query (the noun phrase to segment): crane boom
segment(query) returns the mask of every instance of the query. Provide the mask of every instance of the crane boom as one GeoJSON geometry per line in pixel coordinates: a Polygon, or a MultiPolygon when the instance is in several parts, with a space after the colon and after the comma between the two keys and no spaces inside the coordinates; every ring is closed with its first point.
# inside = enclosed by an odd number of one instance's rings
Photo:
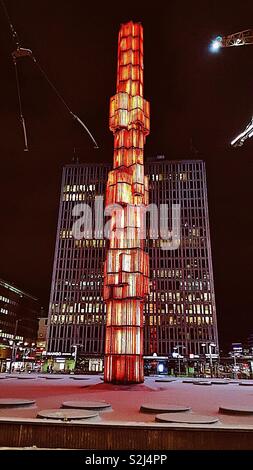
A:
{"type": "Polygon", "coordinates": [[[253,44],[253,31],[252,29],[248,29],[240,32],[229,35],[222,37],[221,43],[221,47],[241,46],[245,45],[249,45],[253,44]]]}
{"type": "MultiPolygon", "coordinates": [[[[211,50],[215,52],[222,48],[237,46],[249,45],[253,44],[253,29],[246,30],[231,34],[223,37],[221,36],[216,37],[212,42],[211,46],[211,50]]],[[[235,147],[242,146],[246,140],[253,136],[253,117],[250,122],[246,127],[244,131],[239,134],[236,138],[231,141],[231,146],[235,147]]]]}
{"type": "Polygon", "coordinates": [[[247,139],[252,137],[253,135],[253,116],[250,122],[242,133],[241,133],[231,142],[231,146],[238,147],[238,146],[242,146],[247,139]]]}
{"type": "Polygon", "coordinates": [[[211,48],[212,51],[216,51],[222,48],[234,46],[238,46],[249,45],[253,44],[253,31],[252,29],[248,29],[240,32],[235,33],[225,36],[218,36],[212,41],[211,48]]]}

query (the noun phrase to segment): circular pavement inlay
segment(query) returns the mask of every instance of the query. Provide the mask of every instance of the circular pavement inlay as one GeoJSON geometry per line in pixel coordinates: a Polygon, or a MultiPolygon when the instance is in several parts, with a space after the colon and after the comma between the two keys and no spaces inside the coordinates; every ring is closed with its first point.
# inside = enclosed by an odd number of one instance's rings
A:
{"type": "Polygon", "coordinates": [[[65,408],[73,408],[91,410],[103,410],[111,407],[111,404],[106,402],[101,402],[83,401],[79,400],[81,401],[67,401],[62,403],[62,407],[65,408]]]}
{"type": "Polygon", "coordinates": [[[35,400],[24,399],[8,398],[4,398],[0,399],[0,408],[4,408],[17,407],[27,406],[35,404],[35,400]]]}
{"type": "Polygon", "coordinates": [[[57,409],[49,409],[47,410],[41,410],[37,415],[38,418],[43,418],[61,420],[65,421],[76,420],[86,419],[93,418],[98,416],[98,413],[94,411],[71,410],[71,409],[67,410],[57,409]]]}
{"type": "Polygon", "coordinates": [[[218,422],[219,420],[218,418],[211,416],[203,416],[196,413],[179,413],[181,414],[175,413],[171,414],[169,413],[165,413],[167,414],[162,414],[156,415],[155,420],[161,422],[176,423],[197,424],[212,424],[218,422]]]}
{"type": "Polygon", "coordinates": [[[229,384],[229,382],[224,380],[211,380],[211,384],[218,385],[225,385],[229,384]]]}
{"type": "Polygon", "coordinates": [[[253,382],[239,382],[239,385],[242,386],[253,386],[253,382]]]}
{"type": "Polygon", "coordinates": [[[211,381],[193,381],[193,384],[196,385],[210,386],[212,385],[211,381]]]}
{"type": "Polygon", "coordinates": [[[169,382],[174,382],[177,380],[175,379],[169,379],[163,378],[165,379],[155,379],[155,382],[162,382],[162,383],[166,382],[171,383],[169,382]]]}
{"type": "Polygon", "coordinates": [[[253,404],[252,406],[248,405],[234,405],[226,406],[228,405],[224,406],[220,406],[219,408],[219,412],[225,414],[248,415],[253,415],[253,404]]]}
{"type": "Polygon", "coordinates": [[[68,378],[75,380],[90,380],[90,378],[86,377],[71,376],[68,378]]]}
{"type": "Polygon", "coordinates": [[[20,377],[16,377],[20,380],[33,380],[37,377],[31,377],[33,376],[29,377],[31,376],[18,376],[20,377]]]}
{"type": "Polygon", "coordinates": [[[63,377],[59,377],[55,376],[57,377],[52,376],[50,377],[43,377],[47,380],[58,380],[63,379],[63,377]]]}
{"type": "Polygon", "coordinates": [[[184,412],[189,411],[192,409],[190,407],[182,405],[174,405],[158,403],[146,403],[142,405],[141,404],[140,410],[141,412],[156,413],[167,413],[184,412]]]}

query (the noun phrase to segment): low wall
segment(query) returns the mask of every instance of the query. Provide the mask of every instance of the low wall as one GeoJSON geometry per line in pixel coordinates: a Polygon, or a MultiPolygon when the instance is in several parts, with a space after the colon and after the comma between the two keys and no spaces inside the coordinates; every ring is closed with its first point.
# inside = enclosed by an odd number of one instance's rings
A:
{"type": "Polygon", "coordinates": [[[39,448],[87,449],[98,450],[216,450],[253,450],[253,426],[239,426],[235,428],[230,425],[215,425],[211,426],[199,425],[177,425],[158,423],[122,423],[118,422],[100,423],[56,422],[52,420],[0,418],[0,447],[30,447],[35,446],[39,448]]]}

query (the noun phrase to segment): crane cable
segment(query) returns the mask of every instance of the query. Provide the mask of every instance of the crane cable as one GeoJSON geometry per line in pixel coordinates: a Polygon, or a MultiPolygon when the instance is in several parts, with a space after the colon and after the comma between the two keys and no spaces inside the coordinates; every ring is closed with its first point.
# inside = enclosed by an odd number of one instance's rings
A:
{"type": "MultiPolygon", "coordinates": [[[[22,127],[24,140],[24,151],[28,151],[28,145],[26,127],[25,120],[23,114],[23,113],[20,84],[17,65],[16,59],[13,56],[13,61],[15,70],[15,74],[17,93],[18,97],[19,111],[19,116],[22,127]]],[[[12,24],[5,4],[3,0],[1,0],[1,3],[7,20],[9,24],[10,29],[12,38],[14,43],[15,43],[17,50],[20,48],[20,44],[18,36],[12,24]]]]}
{"type": "Polygon", "coordinates": [[[16,60],[13,60],[15,69],[15,73],[17,90],[18,97],[19,109],[20,119],[23,131],[24,141],[24,151],[29,151],[27,137],[26,127],[25,120],[23,115],[22,104],[21,95],[20,84],[19,80],[17,64],[16,60]]]}
{"type": "Polygon", "coordinates": [[[94,148],[99,149],[98,144],[89,130],[82,120],[75,114],[71,110],[68,105],[49,78],[34,56],[32,51],[29,49],[21,48],[19,39],[16,31],[10,19],[4,0],[0,0],[7,20],[10,28],[12,39],[16,46],[16,50],[12,52],[12,56],[15,69],[15,74],[17,91],[19,107],[20,119],[23,131],[24,141],[24,151],[28,151],[28,145],[26,128],[25,121],[23,113],[20,84],[17,66],[17,58],[26,57],[31,57],[34,63],[38,68],[40,72],[46,80],[59,99],[67,110],[73,119],[79,123],[83,127],[90,137],[94,145],[94,148]]]}
{"type": "Polygon", "coordinates": [[[97,143],[93,136],[86,125],[84,123],[77,115],[72,112],[68,105],[49,78],[36,59],[33,56],[33,59],[38,68],[50,86],[56,94],[59,99],[65,107],[73,119],[77,121],[86,131],[90,137],[94,144],[94,148],[97,149],[99,148],[97,143]]]}

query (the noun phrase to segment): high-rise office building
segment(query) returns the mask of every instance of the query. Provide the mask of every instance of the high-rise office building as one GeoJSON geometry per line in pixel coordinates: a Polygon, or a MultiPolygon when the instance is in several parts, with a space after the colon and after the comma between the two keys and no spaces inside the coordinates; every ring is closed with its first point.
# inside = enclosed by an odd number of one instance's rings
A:
{"type": "Polygon", "coordinates": [[[211,248],[205,164],[202,160],[167,161],[162,159],[147,163],[147,173],[149,177],[149,189],[150,201],[158,206],[168,203],[169,209],[169,219],[171,227],[172,210],[172,204],[179,204],[181,225],[180,244],[176,250],[164,250],[162,239],[149,240],[149,246],[151,282],[150,294],[146,303],[144,336],[145,340],[145,352],[149,354],[155,353],[166,356],[174,351],[188,357],[199,356],[208,353],[210,344],[214,343],[213,353],[218,351],[218,339],[211,248]]]}
{"type": "MultiPolygon", "coordinates": [[[[21,354],[17,347],[19,343],[21,351],[25,343],[28,347],[35,342],[37,337],[38,323],[38,318],[41,310],[38,299],[20,289],[16,286],[0,278],[0,372],[4,371],[10,367],[11,359],[13,359],[13,367],[18,367],[18,362],[15,358],[21,354]],[[14,353],[16,348],[16,355],[14,353]]],[[[22,358],[24,358],[24,354],[22,352],[22,358]]],[[[28,362],[27,357],[25,362],[28,362]]]]}
{"type": "MultiPolygon", "coordinates": [[[[179,352],[187,357],[198,356],[209,351],[211,343],[215,344],[217,353],[218,341],[210,237],[205,164],[202,160],[169,161],[159,156],[155,160],[145,162],[145,173],[149,178],[149,202],[157,205],[168,204],[169,224],[171,229],[172,204],[180,204],[181,224],[181,238],[179,247],[174,250],[166,250],[162,238],[153,239],[147,230],[146,248],[149,252],[150,268],[150,293],[144,305],[144,355],[149,356],[168,357],[174,352],[179,352]]],[[[106,241],[101,231],[95,232],[95,217],[92,221],[93,231],[97,238],[89,232],[84,234],[92,238],[74,239],[72,231],[73,224],[77,217],[73,215],[73,209],[77,204],[88,203],[93,210],[95,203],[95,196],[104,196],[108,173],[111,168],[110,164],[72,164],[64,166],[63,173],[50,302],[47,345],[48,357],[55,357],[55,367],[64,367],[64,361],[75,355],[86,371],[101,371],[104,351],[105,320],[106,314],[103,298],[103,266],[105,258],[106,241]]]]}

